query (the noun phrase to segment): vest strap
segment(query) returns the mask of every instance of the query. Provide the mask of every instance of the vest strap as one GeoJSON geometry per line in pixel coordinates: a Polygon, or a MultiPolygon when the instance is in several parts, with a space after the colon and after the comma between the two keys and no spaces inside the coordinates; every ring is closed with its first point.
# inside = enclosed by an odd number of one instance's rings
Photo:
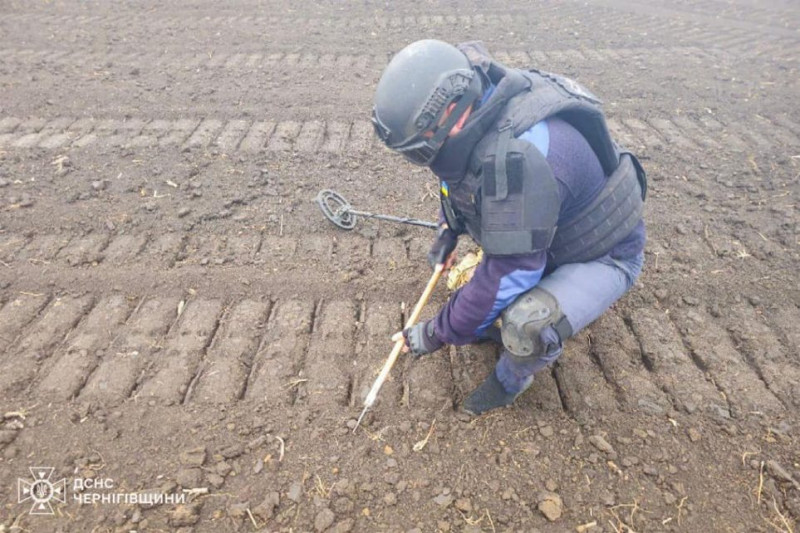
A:
{"type": "Polygon", "coordinates": [[[495,162],[495,195],[493,199],[499,201],[505,200],[508,195],[507,158],[509,143],[513,135],[513,121],[507,120],[500,126],[496,149],[495,162]]]}

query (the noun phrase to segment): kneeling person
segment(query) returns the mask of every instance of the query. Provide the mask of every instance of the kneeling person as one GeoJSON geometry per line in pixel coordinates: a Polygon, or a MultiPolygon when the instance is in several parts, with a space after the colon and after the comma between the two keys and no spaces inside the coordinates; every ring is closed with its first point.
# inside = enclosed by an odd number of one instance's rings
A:
{"type": "Polygon", "coordinates": [[[440,227],[428,257],[430,264],[450,262],[460,234],[468,234],[484,249],[484,257],[468,284],[456,291],[434,319],[404,330],[407,348],[415,356],[430,353],[447,344],[461,345],[490,338],[501,339],[504,349],[493,372],[464,402],[464,408],[475,415],[510,404],[532,384],[534,374],[559,358],[564,341],[591,323],[630,289],[642,270],[645,229],[642,217],[647,178],[637,159],[612,141],[598,99],[571,79],[542,71],[510,69],[494,60],[480,43],[466,43],[456,47],[438,40],[415,41],[397,54],[384,71],[377,86],[372,120],[380,140],[415,164],[429,167],[440,181],[441,210],[440,227]],[[499,316],[503,324],[500,332],[492,325],[499,316]]]}

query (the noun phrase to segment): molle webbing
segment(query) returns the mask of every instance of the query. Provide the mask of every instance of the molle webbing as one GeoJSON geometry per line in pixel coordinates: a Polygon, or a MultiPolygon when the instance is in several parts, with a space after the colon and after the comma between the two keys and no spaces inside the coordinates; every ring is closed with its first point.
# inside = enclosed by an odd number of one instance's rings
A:
{"type": "Polygon", "coordinates": [[[643,209],[642,190],[633,158],[630,154],[623,154],[618,168],[610,177],[604,188],[595,200],[565,225],[559,227],[549,251],[549,260],[555,264],[583,262],[598,258],[605,254],[632,231],[641,219],[643,209]]]}

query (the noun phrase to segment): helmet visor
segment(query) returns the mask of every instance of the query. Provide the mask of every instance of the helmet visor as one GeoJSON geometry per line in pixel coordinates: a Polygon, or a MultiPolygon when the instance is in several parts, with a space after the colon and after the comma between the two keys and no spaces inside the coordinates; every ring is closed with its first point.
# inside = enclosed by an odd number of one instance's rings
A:
{"type": "Polygon", "coordinates": [[[439,148],[433,145],[426,139],[412,145],[399,148],[395,148],[395,150],[405,157],[408,161],[416,165],[423,166],[429,165],[437,155],[439,148]]]}
{"type": "Polygon", "coordinates": [[[424,166],[428,165],[435,157],[439,147],[434,144],[433,133],[429,131],[427,132],[420,132],[396,144],[391,143],[389,139],[391,132],[381,121],[377,115],[375,109],[373,109],[372,116],[372,122],[376,135],[388,146],[392,149],[400,153],[413,164],[424,166]]]}

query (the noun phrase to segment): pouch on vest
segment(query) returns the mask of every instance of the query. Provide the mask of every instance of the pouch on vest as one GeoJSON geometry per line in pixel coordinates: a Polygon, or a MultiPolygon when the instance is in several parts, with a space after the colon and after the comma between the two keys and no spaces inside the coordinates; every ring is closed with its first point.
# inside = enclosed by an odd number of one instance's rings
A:
{"type": "Polygon", "coordinates": [[[485,156],[482,167],[481,230],[481,245],[488,255],[511,255],[528,254],[545,250],[549,247],[555,233],[560,204],[557,184],[550,168],[542,154],[530,143],[513,138],[511,127],[501,132],[495,153],[485,156]]]}

